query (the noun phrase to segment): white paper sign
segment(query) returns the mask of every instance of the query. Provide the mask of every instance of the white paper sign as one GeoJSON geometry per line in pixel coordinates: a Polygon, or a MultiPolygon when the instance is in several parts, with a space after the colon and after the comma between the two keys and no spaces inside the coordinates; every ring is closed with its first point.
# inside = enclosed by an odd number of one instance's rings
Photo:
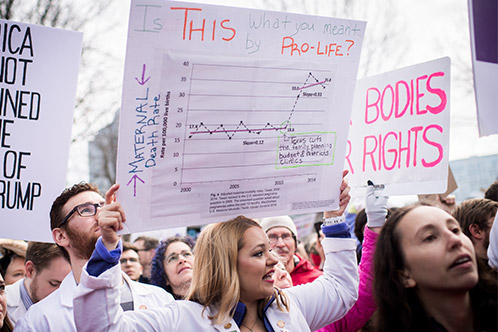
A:
{"type": "Polygon", "coordinates": [[[442,193],[446,191],[448,171],[450,112],[450,58],[443,58],[359,80],[356,86],[352,120],[349,136],[349,150],[346,156],[346,167],[350,169],[350,186],[355,187],[365,187],[368,179],[377,185],[385,185],[385,195],[392,195],[442,193]]]}
{"type": "Polygon", "coordinates": [[[497,1],[481,1],[469,0],[469,14],[472,56],[473,63],[474,81],[479,132],[479,136],[486,136],[494,134],[498,134],[498,95],[497,91],[498,83],[498,5],[497,1]]]}
{"type": "Polygon", "coordinates": [[[308,236],[313,233],[315,233],[314,225],[317,220],[316,216],[316,212],[315,214],[293,215],[291,217],[296,227],[298,235],[297,238],[300,239],[304,239],[308,236]]]}
{"type": "Polygon", "coordinates": [[[64,189],[74,107],[82,38],[81,33],[9,21],[0,20],[0,162],[1,167],[0,180],[0,217],[2,237],[40,241],[52,241],[50,227],[49,212],[53,201],[64,189]]]}
{"type": "Polygon", "coordinates": [[[242,214],[254,217],[287,214],[299,214],[337,208],[353,92],[366,22],[284,13],[177,2],[132,0],[120,125],[117,180],[122,185],[117,197],[126,210],[128,231],[132,232],[221,221],[242,214]]]}

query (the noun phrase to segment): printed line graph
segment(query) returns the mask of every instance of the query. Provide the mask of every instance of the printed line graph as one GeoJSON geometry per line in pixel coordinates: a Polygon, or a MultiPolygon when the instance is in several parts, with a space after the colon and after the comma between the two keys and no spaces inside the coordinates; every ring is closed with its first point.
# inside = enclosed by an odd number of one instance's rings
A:
{"type": "MultiPolygon", "coordinates": [[[[173,109],[181,109],[182,113],[175,113],[175,119],[169,123],[176,123],[182,130],[178,162],[178,183],[185,185],[230,181],[261,180],[272,178],[292,178],[316,175],[316,171],[308,168],[290,170],[278,168],[274,157],[280,155],[283,148],[296,149],[297,143],[291,142],[295,136],[312,139],[327,128],[325,121],[332,109],[331,100],[334,90],[334,71],[312,64],[296,66],[293,62],[287,61],[275,66],[275,61],[241,58],[231,58],[211,60],[205,57],[175,57],[168,54],[163,57],[163,68],[177,68],[177,75],[163,73],[162,90],[172,91],[171,105],[173,109]],[[288,146],[282,147],[284,140],[288,146]]],[[[320,164],[323,158],[319,156],[311,156],[303,164],[320,164]]],[[[170,130],[169,140],[178,139],[179,128],[172,134],[170,130]]],[[[290,157],[285,162],[298,162],[290,157]]]]}
{"type": "MultiPolygon", "coordinates": [[[[320,81],[309,71],[308,76],[302,86],[297,88],[299,92],[296,96],[292,107],[290,111],[284,109],[284,111],[289,113],[288,118],[278,126],[276,126],[268,122],[263,128],[251,128],[246,125],[242,119],[235,129],[226,129],[224,125],[221,124],[213,130],[209,128],[202,122],[194,126],[194,130],[190,132],[189,137],[190,138],[197,134],[210,134],[225,133],[229,140],[237,133],[242,132],[253,133],[258,135],[265,131],[272,131],[287,130],[297,105],[304,89],[319,85],[324,89],[325,89],[327,83],[331,79],[320,81]],[[310,80],[314,80],[315,83],[309,83],[310,80]]],[[[252,96],[255,98],[261,97],[268,98],[291,98],[293,97],[281,96],[252,96]]],[[[226,80],[223,82],[255,83],[254,81],[232,80],[226,80]]],[[[244,95],[225,95],[225,97],[247,97],[244,95]]],[[[271,84],[288,84],[285,82],[271,82],[271,84]]],[[[270,82],[259,81],[256,83],[264,83],[268,84],[270,82]]],[[[201,79],[204,81],[210,81],[207,79],[201,79]]],[[[223,81],[218,79],[218,82],[223,81]]]]}

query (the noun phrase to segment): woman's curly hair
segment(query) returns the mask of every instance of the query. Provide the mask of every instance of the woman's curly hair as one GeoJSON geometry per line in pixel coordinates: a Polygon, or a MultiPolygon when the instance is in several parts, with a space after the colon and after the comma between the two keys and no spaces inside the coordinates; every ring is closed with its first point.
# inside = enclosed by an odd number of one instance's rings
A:
{"type": "Polygon", "coordinates": [[[152,261],[151,275],[150,282],[152,284],[160,287],[164,289],[171,294],[172,294],[175,299],[180,299],[183,298],[173,293],[171,286],[167,285],[167,277],[165,273],[164,266],[164,257],[167,249],[169,245],[175,242],[182,242],[186,244],[193,250],[195,242],[190,236],[174,236],[166,239],[162,241],[156,249],[156,251],[152,261]]]}

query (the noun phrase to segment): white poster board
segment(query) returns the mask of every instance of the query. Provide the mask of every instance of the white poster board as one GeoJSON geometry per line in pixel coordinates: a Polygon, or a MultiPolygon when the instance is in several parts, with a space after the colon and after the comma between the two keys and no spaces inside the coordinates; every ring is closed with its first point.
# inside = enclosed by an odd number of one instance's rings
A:
{"type": "Polygon", "coordinates": [[[300,214],[337,208],[353,94],[365,26],[364,22],[286,13],[168,1],[132,0],[124,79],[118,154],[117,181],[122,185],[117,195],[127,214],[127,231],[133,232],[222,221],[241,214],[257,217],[287,214],[300,214]]]}
{"type": "Polygon", "coordinates": [[[377,185],[385,185],[385,195],[400,195],[442,193],[446,191],[448,172],[450,115],[450,58],[439,59],[359,80],[356,86],[352,118],[345,167],[350,170],[350,185],[354,188],[365,188],[369,179],[377,185]]]}
{"type": "Polygon", "coordinates": [[[9,21],[0,20],[0,159],[1,163],[0,186],[0,217],[2,237],[7,238],[41,241],[52,241],[49,213],[53,201],[65,187],[66,172],[70,142],[82,38],[81,33],[9,21]]]}
{"type": "Polygon", "coordinates": [[[317,220],[317,214],[315,213],[309,213],[311,214],[297,215],[292,215],[291,217],[293,221],[296,226],[297,232],[298,233],[297,238],[301,240],[305,239],[308,236],[313,233],[317,234],[316,233],[314,227],[314,225],[317,220]]]}
{"type": "Polygon", "coordinates": [[[494,134],[498,134],[498,95],[497,91],[498,85],[498,2],[495,0],[469,0],[469,16],[473,69],[479,133],[480,137],[494,134]]]}

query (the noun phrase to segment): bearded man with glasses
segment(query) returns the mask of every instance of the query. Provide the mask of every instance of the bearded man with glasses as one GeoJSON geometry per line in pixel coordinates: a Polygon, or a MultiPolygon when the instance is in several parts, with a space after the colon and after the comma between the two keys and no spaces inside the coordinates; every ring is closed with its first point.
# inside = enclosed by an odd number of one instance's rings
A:
{"type": "MultiPolygon", "coordinates": [[[[53,239],[70,262],[71,266],[71,271],[62,282],[60,288],[44,299],[30,307],[30,309],[16,324],[15,331],[76,331],[73,315],[73,300],[81,275],[82,268],[91,257],[97,240],[101,233],[98,222],[106,218],[119,218],[124,219],[124,212],[121,206],[115,201],[114,196],[120,185],[113,185],[106,194],[105,200],[101,195],[97,187],[87,183],[80,183],[64,190],[55,200],[50,211],[50,219],[53,239]]],[[[173,300],[172,296],[159,287],[144,284],[133,281],[123,272],[120,302],[124,310],[141,310],[161,307],[173,300]]]]}

